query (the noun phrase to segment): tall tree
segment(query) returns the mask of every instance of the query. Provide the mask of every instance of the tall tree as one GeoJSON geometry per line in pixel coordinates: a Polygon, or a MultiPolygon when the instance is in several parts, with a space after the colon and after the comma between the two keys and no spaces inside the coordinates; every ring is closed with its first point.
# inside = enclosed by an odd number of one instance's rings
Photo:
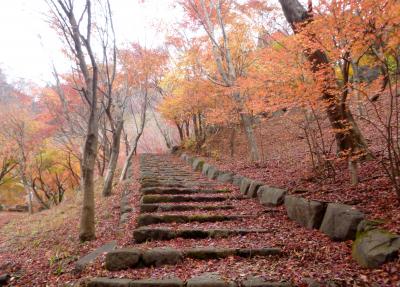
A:
{"type": "MultiPolygon", "coordinates": [[[[335,134],[338,152],[350,152],[352,154],[365,153],[367,147],[365,141],[357,124],[354,119],[346,101],[347,99],[347,92],[340,94],[336,93],[337,84],[334,69],[331,64],[326,53],[323,50],[310,48],[304,52],[311,63],[311,69],[317,75],[319,80],[322,81],[322,98],[326,103],[326,111],[333,130],[335,134]]],[[[312,1],[309,0],[309,10],[305,9],[298,0],[279,0],[283,11],[286,18],[295,33],[302,33],[304,27],[313,21],[312,6],[312,1]]],[[[315,40],[313,31],[305,34],[305,36],[312,44],[315,40]]]]}
{"type": "Polygon", "coordinates": [[[98,146],[99,116],[98,85],[98,80],[99,74],[98,65],[92,45],[92,35],[95,28],[99,23],[94,24],[93,16],[94,17],[92,1],[86,0],[79,13],[76,2],[68,0],[48,0],[48,2],[53,14],[56,26],[59,30],[79,71],[79,77],[83,79],[79,85],[79,90],[88,107],[89,114],[86,131],[81,167],[81,188],[83,192],[83,201],[82,212],[80,222],[80,230],[79,237],[82,242],[95,239],[95,210],[94,187],[95,166],[98,146]]]}

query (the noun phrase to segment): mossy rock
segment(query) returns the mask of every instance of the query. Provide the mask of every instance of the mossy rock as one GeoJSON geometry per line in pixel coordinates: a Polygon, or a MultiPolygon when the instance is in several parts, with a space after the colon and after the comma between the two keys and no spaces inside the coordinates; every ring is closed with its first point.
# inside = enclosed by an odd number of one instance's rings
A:
{"type": "Polygon", "coordinates": [[[352,256],[361,266],[369,268],[376,268],[385,263],[396,258],[400,249],[400,236],[389,232],[385,230],[377,229],[373,229],[371,230],[358,232],[356,239],[353,244],[352,251],[352,256]]]}

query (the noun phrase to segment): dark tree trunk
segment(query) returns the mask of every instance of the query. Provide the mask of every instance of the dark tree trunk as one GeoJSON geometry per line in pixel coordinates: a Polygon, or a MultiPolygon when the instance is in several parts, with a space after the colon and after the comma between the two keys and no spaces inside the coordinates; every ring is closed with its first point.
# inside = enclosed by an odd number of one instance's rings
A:
{"type": "Polygon", "coordinates": [[[190,136],[190,123],[188,119],[186,122],[185,120],[185,127],[186,137],[189,138],[190,136]]]}
{"type": "MultiPolygon", "coordinates": [[[[341,101],[335,94],[331,92],[337,89],[337,84],[335,81],[335,77],[333,68],[331,69],[326,69],[323,76],[324,86],[324,90],[321,98],[327,103],[327,107],[326,111],[332,128],[335,132],[335,136],[337,145],[338,152],[350,151],[354,153],[366,150],[366,144],[358,127],[352,116],[351,112],[348,108],[345,101],[341,101]]],[[[312,21],[312,15],[302,6],[298,0],[279,0],[286,18],[292,27],[294,32],[298,34],[301,30],[301,27],[312,21]]],[[[315,73],[322,71],[321,67],[331,64],[326,54],[320,50],[315,51],[306,51],[305,53],[312,65],[312,71],[315,73]]],[[[313,41],[313,37],[311,34],[309,37],[311,41],[313,41]]]]}
{"type": "Polygon", "coordinates": [[[182,141],[183,143],[184,137],[183,126],[177,123],[175,123],[179,133],[181,143],[182,141]]]}
{"type": "Polygon", "coordinates": [[[200,139],[199,134],[199,130],[198,126],[197,119],[196,115],[194,115],[192,116],[193,126],[196,142],[199,142],[200,139]]]}

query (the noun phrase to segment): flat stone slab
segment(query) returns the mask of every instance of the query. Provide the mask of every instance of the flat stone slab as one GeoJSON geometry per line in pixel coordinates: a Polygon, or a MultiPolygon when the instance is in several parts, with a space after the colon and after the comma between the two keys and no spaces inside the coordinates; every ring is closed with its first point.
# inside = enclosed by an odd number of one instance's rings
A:
{"type": "Polygon", "coordinates": [[[217,196],[213,197],[207,196],[182,196],[178,195],[174,196],[154,195],[146,195],[142,197],[141,202],[146,204],[149,203],[169,203],[174,202],[178,203],[183,202],[220,202],[225,201],[229,199],[228,197],[217,196]]]}
{"type": "Polygon", "coordinates": [[[136,280],[131,282],[129,286],[132,287],[184,287],[184,283],[182,280],[176,279],[146,279],[144,280],[136,280]]]}
{"type": "Polygon", "coordinates": [[[182,188],[172,188],[152,187],[147,187],[149,188],[144,188],[140,190],[140,193],[144,195],[176,195],[193,194],[197,194],[201,193],[206,194],[216,194],[229,193],[232,191],[226,190],[217,189],[215,190],[204,189],[182,188]]]}
{"type": "Polygon", "coordinates": [[[105,244],[91,252],[85,256],[79,259],[75,264],[74,272],[80,272],[84,270],[86,266],[93,262],[96,258],[105,253],[109,252],[113,250],[117,247],[117,243],[116,241],[112,241],[105,244]]]}
{"type": "Polygon", "coordinates": [[[214,222],[229,221],[236,220],[241,217],[237,216],[213,215],[159,215],[145,214],[139,216],[137,220],[137,227],[144,226],[153,224],[168,223],[180,223],[201,222],[199,223],[206,222],[214,222]]]}
{"type": "Polygon", "coordinates": [[[207,247],[201,247],[199,248],[194,248],[185,250],[184,253],[185,257],[200,260],[217,259],[224,258],[235,255],[236,253],[236,249],[223,248],[207,247]]]}
{"type": "Polygon", "coordinates": [[[94,278],[90,280],[87,285],[89,287],[130,287],[131,285],[132,280],[128,279],[110,278],[94,278]]]}
{"type": "Polygon", "coordinates": [[[133,280],[129,279],[109,278],[93,278],[88,282],[87,286],[90,287],[184,287],[184,281],[177,279],[155,279],[133,280]]]}
{"type": "Polygon", "coordinates": [[[142,213],[149,212],[162,212],[181,211],[202,210],[206,211],[221,210],[225,210],[234,209],[234,206],[230,205],[218,205],[214,206],[210,205],[211,206],[203,205],[175,205],[155,204],[141,204],[140,206],[140,210],[142,213]]]}
{"type": "Polygon", "coordinates": [[[232,236],[237,235],[243,235],[251,233],[265,233],[270,232],[269,230],[259,229],[250,230],[244,229],[233,230],[223,229],[212,229],[208,230],[194,229],[183,229],[177,230],[165,228],[159,228],[141,227],[133,230],[133,238],[136,243],[142,243],[147,241],[158,240],[170,240],[176,238],[189,238],[193,239],[212,238],[220,238],[232,236]]]}
{"type": "Polygon", "coordinates": [[[210,273],[206,273],[188,280],[186,286],[189,287],[236,287],[237,285],[235,282],[222,279],[218,274],[210,273]]]}
{"type": "Polygon", "coordinates": [[[283,282],[267,281],[261,278],[254,277],[256,278],[251,278],[246,280],[242,282],[241,286],[244,287],[294,287],[294,285],[288,282],[283,282]]]}
{"type": "Polygon", "coordinates": [[[184,256],[190,258],[201,260],[214,259],[225,258],[231,256],[237,256],[241,257],[248,258],[259,256],[264,256],[281,255],[282,253],[281,249],[277,248],[258,248],[254,249],[248,248],[249,249],[243,248],[228,248],[206,247],[200,247],[196,248],[188,249],[184,251],[184,256]]]}

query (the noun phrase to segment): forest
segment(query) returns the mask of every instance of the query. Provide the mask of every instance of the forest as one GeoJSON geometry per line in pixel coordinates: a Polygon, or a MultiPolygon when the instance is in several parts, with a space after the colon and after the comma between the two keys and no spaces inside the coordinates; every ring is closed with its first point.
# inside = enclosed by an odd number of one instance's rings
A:
{"type": "MultiPolygon", "coordinates": [[[[116,0],[41,0],[45,4],[45,22],[57,38],[67,69],[61,68],[49,57],[51,78],[44,84],[11,77],[0,67],[0,286],[353,286],[400,286],[400,24],[400,2],[396,0],[165,0],[174,23],[151,23],[160,35],[154,44],[139,40],[121,44],[114,6],[123,5],[116,0]],[[146,262],[150,248],[175,248],[181,255],[176,263],[170,253],[151,263],[146,262]],[[140,241],[137,230],[155,227],[175,230],[173,237],[152,232],[150,238],[140,241]],[[276,249],[279,255],[240,256],[239,247],[259,251],[266,246],[276,249]],[[203,261],[204,254],[194,256],[187,248],[211,247],[226,248],[203,261]],[[181,227],[210,231],[206,237],[179,236],[181,227]],[[234,231],[241,226],[251,233],[215,236],[217,229],[234,231]],[[77,273],[76,267],[87,254],[95,256],[77,273]],[[180,279],[168,284],[159,280],[169,277],[180,279]],[[142,283],[121,278],[157,280],[142,283]],[[143,211],[151,205],[159,204],[155,211],[143,211]],[[130,263],[135,254],[139,263],[130,263]],[[252,235],[251,227],[261,233],[252,235]],[[225,254],[229,248],[236,254],[225,254]]],[[[156,7],[159,0],[137,0],[139,6],[156,7]]]]}

